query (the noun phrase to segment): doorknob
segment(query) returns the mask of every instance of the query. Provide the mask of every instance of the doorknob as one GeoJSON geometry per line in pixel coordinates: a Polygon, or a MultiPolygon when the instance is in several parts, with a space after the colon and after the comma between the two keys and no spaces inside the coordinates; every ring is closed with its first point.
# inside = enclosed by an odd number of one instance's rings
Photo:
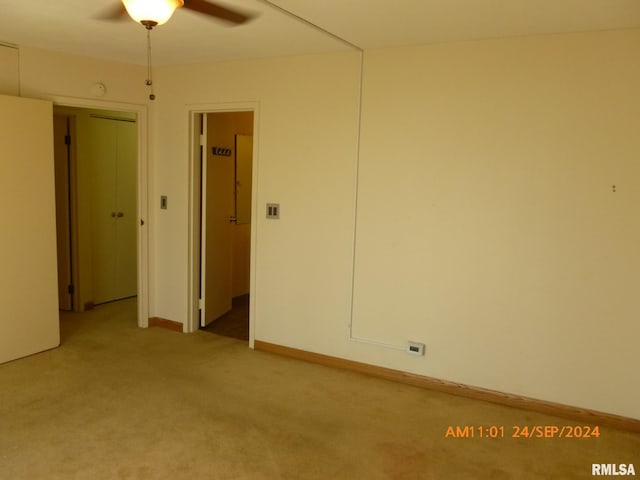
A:
{"type": "Polygon", "coordinates": [[[123,217],[124,215],[124,213],[123,212],[119,212],[115,215],[119,218],[123,217]]]}
{"type": "Polygon", "coordinates": [[[237,221],[237,217],[235,216],[229,216],[229,222],[232,223],[236,223],[237,221]]]}

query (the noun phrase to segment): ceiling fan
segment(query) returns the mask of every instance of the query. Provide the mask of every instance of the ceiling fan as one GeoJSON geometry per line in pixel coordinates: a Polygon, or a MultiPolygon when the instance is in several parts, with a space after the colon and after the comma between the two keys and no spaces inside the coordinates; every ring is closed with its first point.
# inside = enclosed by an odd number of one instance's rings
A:
{"type": "Polygon", "coordinates": [[[147,29],[147,64],[148,76],[145,82],[151,89],[149,99],[154,101],[151,58],[151,30],[156,26],[166,23],[171,17],[177,8],[185,8],[201,14],[220,19],[236,25],[247,22],[251,17],[237,11],[227,8],[206,0],[121,0],[121,4],[115,5],[108,11],[103,13],[99,18],[109,20],[119,20],[129,15],[132,19],[141,24],[147,29]]]}
{"type": "Polygon", "coordinates": [[[252,17],[239,12],[205,0],[121,0],[122,4],[116,6],[101,17],[108,20],[117,20],[126,17],[127,13],[131,18],[145,26],[149,30],[156,26],[166,23],[171,17],[177,8],[183,8],[237,25],[244,23],[252,17]]]}

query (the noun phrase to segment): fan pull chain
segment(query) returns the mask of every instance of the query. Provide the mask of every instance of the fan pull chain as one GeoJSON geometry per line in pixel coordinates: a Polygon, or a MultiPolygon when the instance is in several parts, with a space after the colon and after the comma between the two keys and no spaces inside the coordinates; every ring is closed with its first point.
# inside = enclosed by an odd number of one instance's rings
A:
{"type": "Polygon", "coordinates": [[[151,92],[149,96],[149,100],[155,100],[155,96],[153,88],[152,71],[152,67],[151,44],[151,28],[147,27],[147,76],[146,85],[150,87],[151,92]]]}

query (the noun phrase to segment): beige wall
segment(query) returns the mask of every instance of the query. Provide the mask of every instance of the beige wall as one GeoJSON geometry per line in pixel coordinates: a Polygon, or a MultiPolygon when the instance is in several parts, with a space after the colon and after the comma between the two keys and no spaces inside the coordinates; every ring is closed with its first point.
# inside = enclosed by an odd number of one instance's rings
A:
{"type": "Polygon", "coordinates": [[[11,95],[19,95],[19,51],[17,47],[0,44],[0,94],[11,95]]]}
{"type": "MultiPolygon", "coordinates": [[[[169,194],[172,208],[164,212],[151,208],[151,315],[185,322],[187,314],[189,178],[188,106],[252,101],[259,105],[257,202],[260,211],[268,201],[281,203],[281,220],[257,219],[255,331],[257,339],[463,383],[640,418],[640,394],[635,383],[639,306],[637,302],[640,228],[637,214],[639,137],[640,30],[468,42],[367,52],[365,62],[359,185],[356,189],[359,54],[320,55],[158,69],[155,80],[158,99],[150,112],[150,199],[169,194]],[[393,345],[410,339],[427,343],[426,357],[412,357],[401,351],[348,341],[351,306],[354,224],[356,233],[353,334],[393,345]],[[357,225],[353,222],[356,191],[358,195],[357,225]]],[[[144,78],[143,68],[31,51],[21,55],[22,89],[31,96],[64,95],[85,97],[92,81],[105,74],[112,100],[142,101],[147,91],[132,78],[144,78]]]]}
{"type": "Polygon", "coordinates": [[[233,229],[233,242],[232,253],[233,257],[232,294],[234,298],[240,296],[245,295],[250,293],[250,285],[251,233],[251,224],[247,223],[235,225],[233,229]]]}
{"type": "Polygon", "coordinates": [[[355,283],[354,334],[396,344],[410,338],[427,343],[426,358],[406,359],[393,352],[387,361],[366,351],[363,358],[385,365],[478,386],[633,416],[640,419],[640,389],[630,381],[637,368],[637,340],[640,333],[638,291],[640,284],[640,162],[640,97],[636,91],[640,78],[640,31],[519,38],[370,52],[366,58],[355,283]]]}
{"type": "Polygon", "coordinates": [[[47,98],[68,97],[89,99],[93,102],[126,102],[136,104],[152,104],[148,99],[148,88],[144,83],[147,76],[146,67],[65,54],[21,46],[20,51],[20,90],[22,96],[38,98],[43,97],[47,98]],[[90,89],[97,81],[106,85],[106,95],[95,98],[90,89]]]}

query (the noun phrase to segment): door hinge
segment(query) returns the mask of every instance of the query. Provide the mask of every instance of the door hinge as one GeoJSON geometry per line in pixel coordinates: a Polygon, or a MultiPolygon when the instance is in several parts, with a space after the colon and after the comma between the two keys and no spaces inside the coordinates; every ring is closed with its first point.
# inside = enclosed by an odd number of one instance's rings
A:
{"type": "Polygon", "coordinates": [[[67,134],[66,136],[65,134],[65,145],[71,145],[71,136],[67,134]]]}
{"type": "Polygon", "coordinates": [[[203,147],[205,146],[205,138],[204,134],[200,134],[200,140],[199,138],[200,144],[200,146],[203,147]]]}
{"type": "Polygon", "coordinates": [[[204,301],[202,298],[198,300],[198,308],[201,310],[203,310],[204,306],[204,301]]]}
{"type": "Polygon", "coordinates": [[[72,284],[68,285],[68,293],[71,295],[75,294],[74,293],[74,286],[75,285],[72,284]]]}

